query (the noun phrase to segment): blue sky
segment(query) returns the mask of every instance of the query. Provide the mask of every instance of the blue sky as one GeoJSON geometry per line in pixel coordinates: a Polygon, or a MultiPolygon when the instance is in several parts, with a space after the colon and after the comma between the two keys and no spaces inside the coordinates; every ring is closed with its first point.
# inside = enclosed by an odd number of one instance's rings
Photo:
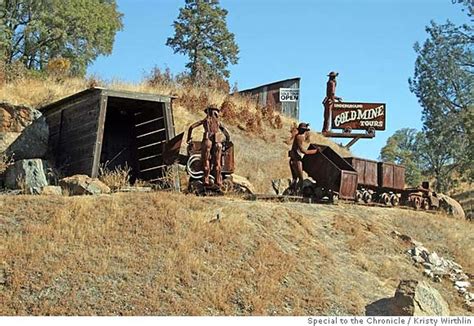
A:
{"type": "MultiPolygon", "coordinates": [[[[408,79],[413,73],[416,56],[412,46],[416,41],[423,42],[426,38],[425,27],[432,20],[442,23],[449,19],[456,23],[468,23],[467,15],[461,11],[461,6],[452,4],[449,0],[241,0],[221,0],[221,6],[229,11],[227,21],[229,30],[235,34],[236,41],[240,48],[239,64],[230,67],[231,74],[230,83],[237,82],[240,90],[279,80],[294,77],[301,77],[300,103],[300,120],[311,123],[313,130],[321,130],[323,108],[321,102],[324,97],[328,71],[339,71],[337,94],[346,101],[383,102],[387,104],[387,131],[379,131],[373,140],[361,140],[351,148],[356,156],[376,159],[389,136],[399,129],[406,127],[421,129],[421,108],[416,98],[408,89],[408,79]]],[[[124,15],[124,30],[117,34],[112,55],[98,58],[88,71],[107,80],[116,79],[138,83],[155,66],[162,68],[169,67],[174,73],[183,72],[187,57],[176,54],[165,44],[167,38],[173,35],[172,24],[185,0],[118,0],[119,9],[124,15]]]]}

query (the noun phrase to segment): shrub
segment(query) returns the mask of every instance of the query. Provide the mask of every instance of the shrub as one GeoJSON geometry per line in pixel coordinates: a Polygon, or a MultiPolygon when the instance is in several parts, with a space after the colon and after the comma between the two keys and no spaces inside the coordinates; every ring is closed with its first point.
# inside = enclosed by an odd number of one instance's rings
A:
{"type": "Polygon", "coordinates": [[[113,170],[109,170],[105,165],[101,165],[99,172],[99,180],[105,184],[113,191],[117,191],[125,187],[130,186],[130,174],[131,168],[126,165],[124,167],[120,166],[115,167],[113,170]]]}
{"type": "Polygon", "coordinates": [[[46,71],[49,76],[56,78],[56,80],[61,81],[68,77],[70,74],[71,63],[69,59],[60,57],[56,57],[48,61],[46,68],[46,71]]]}
{"type": "Polygon", "coordinates": [[[163,73],[159,68],[155,66],[152,70],[150,74],[145,80],[148,85],[152,87],[165,86],[171,86],[175,84],[175,80],[169,68],[166,68],[163,73]]]}
{"type": "Polygon", "coordinates": [[[236,123],[238,119],[238,115],[236,110],[236,106],[229,96],[224,100],[224,101],[221,106],[221,115],[224,120],[232,124],[236,123]]]}
{"type": "Polygon", "coordinates": [[[276,129],[282,129],[283,127],[283,123],[280,115],[278,114],[277,114],[274,119],[274,124],[273,124],[276,129]]]}

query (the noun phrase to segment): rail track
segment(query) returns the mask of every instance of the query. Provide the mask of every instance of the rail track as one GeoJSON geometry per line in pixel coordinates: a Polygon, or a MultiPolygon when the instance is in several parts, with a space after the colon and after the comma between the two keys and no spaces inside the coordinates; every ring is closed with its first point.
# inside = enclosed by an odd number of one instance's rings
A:
{"type": "Polygon", "coordinates": [[[309,204],[330,204],[337,205],[339,202],[350,205],[364,206],[368,207],[393,208],[416,211],[425,212],[435,215],[439,213],[439,210],[429,210],[417,209],[413,207],[400,205],[392,206],[394,205],[387,205],[383,203],[371,202],[367,203],[363,202],[356,202],[352,200],[342,199],[338,199],[336,203],[328,199],[320,199],[308,197],[289,195],[282,195],[260,194],[253,194],[251,195],[245,195],[243,199],[254,201],[263,201],[286,202],[297,202],[309,204]]]}

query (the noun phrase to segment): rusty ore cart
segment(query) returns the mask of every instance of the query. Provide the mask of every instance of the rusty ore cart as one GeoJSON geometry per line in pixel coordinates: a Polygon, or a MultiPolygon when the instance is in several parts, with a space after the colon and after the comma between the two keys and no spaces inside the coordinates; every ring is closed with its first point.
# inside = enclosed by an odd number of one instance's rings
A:
{"type": "Polygon", "coordinates": [[[363,201],[367,203],[372,201],[381,203],[387,205],[398,206],[401,201],[403,205],[412,207],[416,209],[437,209],[439,206],[439,201],[435,193],[429,190],[429,185],[425,182],[422,187],[414,188],[405,188],[405,167],[401,165],[385,162],[380,162],[354,157],[347,157],[345,158],[354,168],[358,174],[358,184],[356,196],[356,202],[363,201]]]}
{"type": "Polygon", "coordinates": [[[327,197],[333,201],[339,199],[355,200],[358,181],[358,175],[355,169],[344,159],[328,146],[315,144],[311,144],[308,149],[312,149],[319,148],[320,150],[315,154],[309,155],[305,155],[303,159],[303,170],[317,183],[312,186],[307,186],[303,188],[303,192],[304,196],[320,198],[327,197]]]}
{"type": "Polygon", "coordinates": [[[358,185],[356,195],[356,202],[363,201],[367,203],[372,201],[372,196],[378,186],[377,171],[377,161],[373,161],[371,160],[354,157],[346,157],[345,160],[357,171],[358,175],[358,185]]]}
{"type": "MultiPolygon", "coordinates": [[[[187,148],[188,156],[181,156],[180,161],[186,166],[186,170],[189,176],[188,191],[200,195],[206,194],[207,192],[202,181],[204,174],[201,157],[201,141],[192,141],[187,148]]],[[[224,193],[233,189],[234,186],[229,177],[233,174],[235,169],[234,160],[234,146],[232,142],[224,142],[223,147],[221,161],[222,168],[221,172],[223,180],[223,184],[221,189],[224,193]]],[[[214,181],[212,170],[211,173],[211,182],[214,181]]]]}

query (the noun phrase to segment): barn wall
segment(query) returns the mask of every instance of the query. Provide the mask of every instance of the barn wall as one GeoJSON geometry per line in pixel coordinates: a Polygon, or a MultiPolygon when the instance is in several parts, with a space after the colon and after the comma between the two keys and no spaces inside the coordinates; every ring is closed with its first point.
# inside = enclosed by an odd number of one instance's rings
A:
{"type": "Polygon", "coordinates": [[[289,117],[299,120],[299,100],[295,102],[280,102],[279,97],[279,92],[280,88],[287,88],[300,89],[300,78],[296,78],[261,86],[253,89],[241,91],[240,94],[250,94],[256,97],[258,102],[258,106],[267,106],[275,108],[279,112],[283,115],[289,117]]]}

